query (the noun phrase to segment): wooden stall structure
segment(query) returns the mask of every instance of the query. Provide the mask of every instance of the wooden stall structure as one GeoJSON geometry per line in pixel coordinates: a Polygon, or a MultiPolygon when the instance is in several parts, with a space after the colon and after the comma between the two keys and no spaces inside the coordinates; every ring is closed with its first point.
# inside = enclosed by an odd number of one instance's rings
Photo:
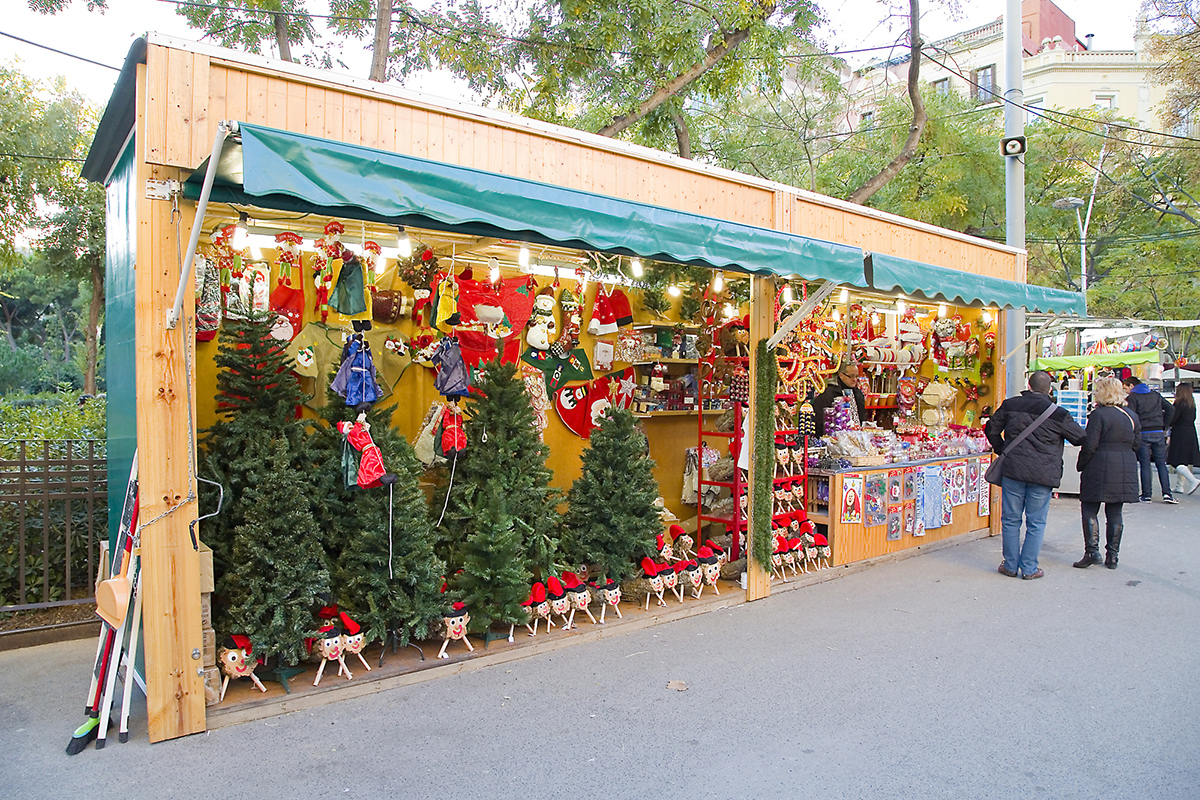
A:
{"type": "MultiPolygon", "coordinates": [[[[193,292],[185,291],[181,324],[171,327],[168,318],[180,281],[184,245],[198,208],[179,189],[209,159],[222,120],[236,122],[265,136],[276,135],[342,155],[350,145],[364,164],[377,164],[393,154],[433,168],[466,171],[484,180],[521,180],[534,196],[561,190],[628,223],[654,217],[642,230],[666,234],[671,213],[723,237],[727,253],[759,241],[780,259],[775,264],[747,263],[709,251],[688,253],[689,241],[674,248],[620,244],[616,235],[604,246],[564,229],[553,236],[543,227],[494,224],[490,235],[515,242],[585,247],[626,256],[673,256],[697,264],[751,273],[750,334],[752,343],[772,335],[772,281],[777,276],[870,286],[863,261],[867,253],[942,269],[942,275],[1015,287],[1025,280],[1025,252],[597,135],[265,58],[152,34],[134,44],[99,129],[83,174],[109,187],[109,319],[133,322],[109,335],[110,408],[122,407],[110,420],[111,473],[120,475],[137,447],[142,495],[145,653],[150,740],[160,741],[205,729],[201,660],[200,557],[188,533],[196,514],[194,474],[189,466],[197,432],[214,414],[214,399],[195,388],[212,385],[211,354],[198,347],[191,361],[193,292]]],[[[567,486],[577,473],[581,440],[547,434],[558,484],[567,486]]],[[[428,402],[422,395],[406,405],[396,423],[409,436],[428,402]]],[[[664,439],[695,442],[695,422],[662,422],[664,439]]],[[[770,586],[760,565],[750,565],[749,597],[766,595],[770,586]]],[[[964,514],[952,530],[986,527],[988,520],[964,514]]],[[[560,204],[554,223],[568,226],[576,210],[560,204]]],[[[840,563],[876,552],[847,547],[838,557],[840,563]]],[[[1064,310],[1062,297],[1039,305],[1040,310],[1064,310]]],[[[379,216],[362,213],[361,220],[380,222],[379,216]]],[[[339,213],[355,219],[353,207],[339,213]]]]}

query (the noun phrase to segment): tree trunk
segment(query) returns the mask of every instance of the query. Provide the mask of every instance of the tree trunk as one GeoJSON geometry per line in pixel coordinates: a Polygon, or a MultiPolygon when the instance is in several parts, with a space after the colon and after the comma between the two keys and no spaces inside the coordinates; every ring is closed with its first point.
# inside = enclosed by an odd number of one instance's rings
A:
{"type": "Polygon", "coordinates": [[[280,59],[286,61],[292,61],[289,38],[287,28],[287,17],[283,14],[274,14],[273,19],[275,36],[280,59]]]}
{"type": "Polygon", "coordinates": [[[376,9],[376,23],[369,80],[379,82],[386,82],[388,61],[390,52],[390,40],[393,4],[393,0],[377,0],[376,9]]]}
{"type": "Polygon", "coordinates": [[[890,182],[911,159],[918,144],[927,120],[927,114],[920,94],[919,79],[919,71],[922,43],[919,32],[919,0],[909,0],[910,10],[910,64],[907,81],[908,93],[913,110],[913,114],[908,136],[900,152],[878,173],[852,192],[847,199],[850,203],[862,204],[890,182]]]}
{"type": "MultiPolygon", "coordinates": [[[[596,132],[601,135],[612,137],[617,135],[643,119],[707,72],[725,56],[748,38],[751,32],[749,28],[735,30],[725,35],[719,44],[708,49],[703,59],[670,81],[646,100],[632,113],[615,118],[611,123],[596,132]]],[[[774,4],[763,10],[764,20],[774,9],[774,4]]]]}
{"type": "Polygon", "coordinates": [[[85,339],[86,355],[86,361],[84,373],[84,392],[96,395],[96,379],[98,359],[98,329],[100,312],[105,302],[104,283],[104,264],[98,256],[93,258],[91,266],[92,298],[89,306],[88,323],[85,339]]]}
{"type": "Polygon", "coordinates": [[[690,133],[686,119],[680,111],[671,111],[671,118],[675,130],[677,141],[678,155],[682,158],[687,159],[691,159],[690,148],[690,133]]]}

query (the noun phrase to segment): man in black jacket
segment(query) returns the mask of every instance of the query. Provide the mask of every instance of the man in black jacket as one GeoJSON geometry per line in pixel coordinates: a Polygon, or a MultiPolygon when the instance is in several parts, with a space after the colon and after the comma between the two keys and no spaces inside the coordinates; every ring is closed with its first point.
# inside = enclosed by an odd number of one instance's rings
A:
{"type": "Polygon", "coordinates": [[[825,436],[825,410],[832,406],[836,399],[843,396],[852,396],[857,407],[860,422],[865,421],[866,417],[865,396],[857,384],[858,368],[853,362],[847,360],[843,362],[837,374],[827,385],[824,391],[814,399],[812,404],[816,420],[817,436],[825,436]]]}
{"type": "Polygon", "coordinates": [[[1175,505],[1179,502],[1171,495],[1169,474],[1166,464],[1166,431],[1170,430],[1173,414],[1173,405],[1134,375],[1122,380],[1128,391],[1127,404],[1130,410],[1136,414],[1142,426],[1142,439],[1137,452],[1140,470],[1141,502],[1151,502],[1153,478],[1151,467],[1152,462],[1157,471],[1164,502],[1175,505]]]}
{"type": "Polygon", "coordinates": [[[1059,407],[1021,442],[1009,451],[1005,446],[1031,425],[1053,404],[1050,395],[1052,379],[1046,371],[1036,371],[1029,377],[1029,390],[1005,400],[986,424],[985,433],[995,452],[1005,456],[1002,468],[1002,503],[1001,512],[1004,561],[997,567],[1000,573],[1010,577],[1020,576],[1027,580],[1043,577],[1044,571],[1037,566],[1052,492],[1062,481],[1064,440],[1080,446],[1086,439],[1085,431],[1065,409],[1059,407]],[[1022,544],[1020,533],[1022,516],[1027,530],[1022,544]]]}

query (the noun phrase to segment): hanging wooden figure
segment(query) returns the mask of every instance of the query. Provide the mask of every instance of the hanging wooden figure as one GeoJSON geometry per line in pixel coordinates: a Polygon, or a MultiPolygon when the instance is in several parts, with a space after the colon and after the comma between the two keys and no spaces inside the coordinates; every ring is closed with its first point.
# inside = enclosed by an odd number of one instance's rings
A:
{"type": "Polygon", "coordinates": [[[340,624],[332,623],[323,627],[319,631],[319,635],[314,641],[314,645],[322,659],[313,685],[317,686],[322,678],[326,664],[330,661],[336,661],[339,665],[338,676],[344,674],[348,681],[353,678],[352,674],[345,664],[342,646],[342,630],[340,624]]]}
{"type": "Polygon", "coordinates": [[[250,640],[247,636],[236,634],[227,638],[218,654],[218,659],[224,676],[218,702],[223,700],[231,678],[249,678],[258,689],[263,693],[267,691],[261,680],[253,673],[257,665],[257,660],[252,658],[252,645],[250,640]]]}
{"type": "Polygon", "coordinates": [[[446,628],[445,638],[437,657],[441,659],[448,659],[447,648],[450,642],[461,640],[466,646],[469,652],[473,652],[474,649],[467,635],[467,626],[470,620],[470,616],[463,602],[455,602],[450,609],[443,612],[443,620],[446,628]]]}
{"type": "Polygon", "coordinates": [[[619,618],[622,618],[619,606],[621,599],[621,591],[620,584],[610,578],[606,578],[602,585],[594,581],[591,585],[603,594],[603,603],[599,623],[604,625],[605,619],[605,615],[607,608],[611,606],[619,618]]]}
{"type": "Polygon", "coordinates": [[[564,572],[562,579],[569,596],[572,608],[568,622],[568,627],[574,627],[574,618],[577,611],[585,612],[594,625],[598,622],[589,608],[592,597],[587,585],[581,581],[574,572],[564,572]]]}

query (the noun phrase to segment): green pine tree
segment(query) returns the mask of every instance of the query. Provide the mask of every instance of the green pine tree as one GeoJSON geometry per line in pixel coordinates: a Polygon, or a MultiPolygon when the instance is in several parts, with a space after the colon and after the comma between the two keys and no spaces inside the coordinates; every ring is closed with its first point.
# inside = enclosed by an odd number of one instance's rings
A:
{"type": "Polygon", "coordinates": [[[659,489],[652,473],[654,462],[646,454],[646,437],[636,428],[636,418],[626,409],[611,410],[591,434],[589,448],[582,453],[582,474],[574,482],[567,496],[568,508],[563,520],[565,552],[577,562],[598,564],[607,576],[619,582],[634,572],[634,561],[655,553],[655,536],[663,531],[656,505],[659,489]]]}
{"type": "Polygon", "coordinates": [[[550,485],[552,474],[546,463],[550,449],[540,440],[531,403],[515,365],[501,363],[498,359],[487,364],[482,374],[476,377],[475,386],[481,394],[472,393],[468,409],[464,409],[467,446],[454,468],[452,486],[441,488],[435,497],[434,510],[446,509],[439,530],[439,553],[446,561],[450,570],[455,571],[462,566],[464,544],[478,529],[475,513],[483,487],[495,482],[499,494],[505,498],[507,509],[521,543],[522,567],[539,576],[551,575],[558,546],[556,534],[560,521],[557,505],[562,494],[550,485]]]}
{"type": "Polygon", "coordinates": [[[265,656],[277,656],[281,664],[294,665],[306,657],[305,638],[314,636],[317,628],[314,612],[319,596],[330,590],[330,577],[317,523],[303,498],[298,502],[297,489],[306,479],[305,473],[292,465],[292,455],[287,439],[276,440],[265,470],[257,484],[247,490],[245,498],[248,504],[244,523],[236,529],[232,567],[227,579],[239,590],[237,601],[229,610],[229,633],[244,633],[265,656]]]}
{"type": "MultiPolygon", "coordinates": [[[[294,365],[280,341],[270,336],[274,316],[258,314],[244,320],[230,319],[223,324],[217,357],[217,421],[203,433],[200,477],[221,485],[224,495],[220,514],[201,525],[200,536],[213,550],[216,585],[213,613],[218,629],[229,630],[231,607],[245,597],[245,588],[230,580],[238,531],[245,529],[248,511],[253,507],[252,490],[260,485],[270,468],[266,465],[280,439],[287,443],[291,466],[300,470],[304,479],[292,488],[293,502],[308,503],[306,466],[312,462],[307,450],[303,425],[296,419],[296,407],[306,399],[292,370],[294,365]]],[[[216,512],[219,493],[213,483],[199,482],[200,503],[204,513],[216,512]]]]}
{"type": "Polygon", "coordinates": [[[371,425],[372,438],[380,448],[386,468],[397,478],[392,488],[391,559],[389,566],[388,488],[342,490],[351,494],[342,524],[350,528],[338,563],[337,601],[363,627],[368,639],[385,640],[388,632],[396,632],[403,647],[411,638],[424,639],[437,630],[446,598],[440,593],[444,565],[433,552],[433,535],[424,494],[418,483],[424,471],[409,443],[383,422],[371,425]]]}
{"type": "Polygon", "coordinates": [[[504,493],[504,481],[494,480],[479,487],[475,495],[473,530],[461,547],[462,563],[451,582],[455,597],[462,600],[471,616],[470,630],[485,633],[493,623],[509,625],[523,623],[527,616],[521,604],[529,595],[531,575],[525,566],[524,547],[509,509],[508,496],[504,493]]]}

